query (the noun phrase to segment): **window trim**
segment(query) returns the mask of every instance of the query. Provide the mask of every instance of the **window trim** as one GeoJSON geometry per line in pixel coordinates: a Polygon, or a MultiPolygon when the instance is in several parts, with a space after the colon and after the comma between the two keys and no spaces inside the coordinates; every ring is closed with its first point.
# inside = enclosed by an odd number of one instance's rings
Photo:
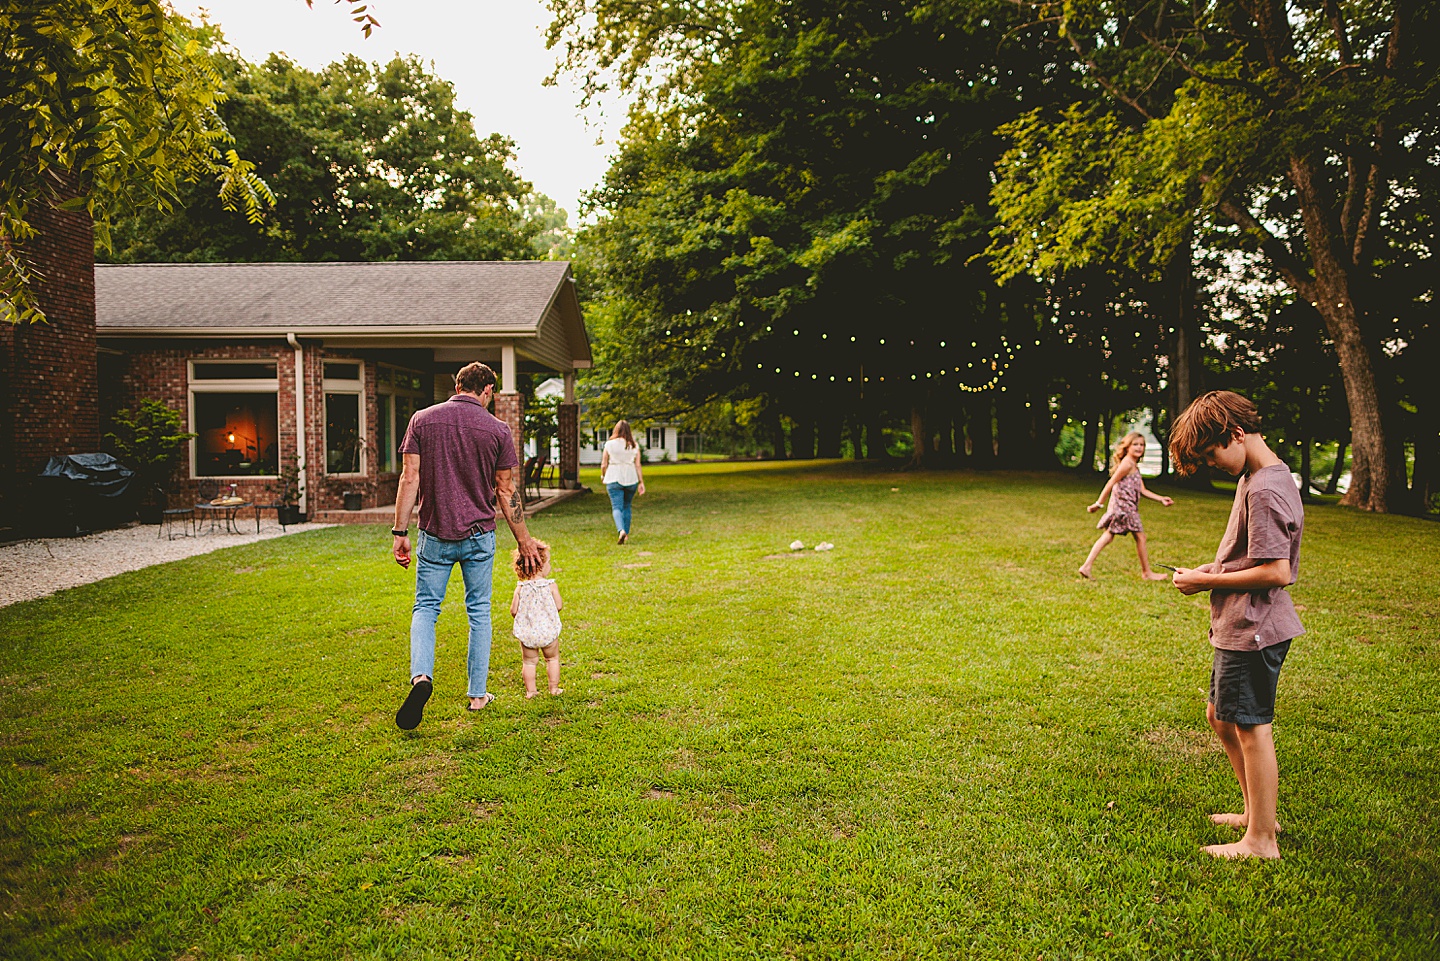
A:
{"type": "Polygon", "coordinates": [[[275,394],[277,403],[277,418],[276,429],[277,443],[280,438],[279,419],[279,394],[278,362],[255,359],[255,363],[273,363],[277,371],[277,377],[273,379],[197,380],[195,376],[196,365],[227,363],[245,363],[249,359],[227,360],[211,358],[193,358],[188,360],[186,369],[187,379],[187,422],[189,429],[197,435],[189,441],[189,479],[197,481],[218,480],[238,482],[259,479],[275,479],[279,474],[198,475],[198,433],[196,429],[195,393],[238,393],[275,394]]]}
{"type": "Polygon", "coordinates": [[[321,395],[322,399],[322,438],[324,449],[325,476],[339,478],[359,478],[368,476],[368,408],[366,393],[366,361],[347,358],[322,359],[321,395]],[[330,394],[357,395],[359,452],[358,471],[332,472],[328,470],[328,456],[330,452],[328,398],[330,394]],[[323,376],[324,363],[352,363],[357,363],[360,377],[356,380],[327,378],[323,376]]]}

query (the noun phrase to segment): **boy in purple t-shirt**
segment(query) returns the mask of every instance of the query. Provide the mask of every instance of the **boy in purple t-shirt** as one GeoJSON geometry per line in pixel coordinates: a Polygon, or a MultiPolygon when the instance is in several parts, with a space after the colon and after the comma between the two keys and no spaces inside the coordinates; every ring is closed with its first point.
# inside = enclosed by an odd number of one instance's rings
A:
{"type": "Polygon", "coordinates": [[[1210,639],[1214,653],[1207,718],[1225,749],[1242,791],[1244,806],[1241,812],[1211,814],[1214,823],[1245,829],[1240,841],[1203,847],[1204,852],[1223,858],[1278,858],[1276,810],[1278,774],[1272,727],[1277,679],[1293,638],[1305,632],[1286,588],[1297,580],[1304,508],[1288,468],[1261,437],[1259,411],[1250,400],[1230,391],[1212,391],[1196,399],[1174,422],[1169,448],[1179,473],[1188,474],[1204,464],[1240,478],[1227,527],[1214,562],[1194,569],[1181,569],[1173,576],[1174,585],[1185,595],[1211,590],[1210,639]]]}

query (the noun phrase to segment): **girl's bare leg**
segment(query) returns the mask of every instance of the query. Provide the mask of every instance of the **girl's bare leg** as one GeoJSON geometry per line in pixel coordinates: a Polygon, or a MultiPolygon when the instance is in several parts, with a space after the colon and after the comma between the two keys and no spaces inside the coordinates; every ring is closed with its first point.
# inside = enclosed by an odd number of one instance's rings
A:
{"type": "Polygon", "coordinates": [[[535,697],[537,693],[536,677],[539,651],[522,645],[522,676],[525,686],[527,699],[535,697]]]}
{"type": "Polygon", "coordinates": [[[1134,534],[1141,570],[1141,577],[1147,580],[1168,580],[1167,576],[1152,570],[1149,561],[1145,533],[1141,531],[1134,534]]]}
{"type": "Polygon", "coordinates": [[[1091,577],[1091,570],[1095,560],[1103,549],[1113,540],[1115,535],[1108,531],[1103,531],[1093,546],[1085,561],[1078,570],[1079,574],[1087,579],[1091,577]]]}
{"type": "Polygon", "coordinates": [[[543,649],[545,660],[550,695],[558,695],[564,692],[559,686],[561,665],[558,650],[558,640],[547,647],[543,649]]]}

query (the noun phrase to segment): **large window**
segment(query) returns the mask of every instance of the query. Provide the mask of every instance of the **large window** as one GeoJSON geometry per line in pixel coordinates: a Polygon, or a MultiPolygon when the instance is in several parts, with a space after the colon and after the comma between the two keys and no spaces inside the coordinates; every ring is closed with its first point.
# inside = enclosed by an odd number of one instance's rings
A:
{"type": "Polygon", "coordinates": [[[404,437],[411,416],[426,405],[424,388],[427,378],[421,372],[379,364],[377,371],[377,401],[379,421],[376,426],[377,453],[380,472],[394,472],[399,470],[402,460],[398,449],[404,437]]]}
{"type": "Polygon", "coordinates": [[[274,475],[278,472],[279,453],[277,365],[275,361],[192,361],[190,365],[190,422],[196,435],[193,447],[192,474],[199,477],[274,475]]]}
{"type": "Polygon", "coordinates": [[[366,471],[365,430],[363,411],[364,390],[363,366],[359,361],[326,361],[323,365],[325,400],[325,416],[326,470],[328,474],[362,474],[366,471]]]}

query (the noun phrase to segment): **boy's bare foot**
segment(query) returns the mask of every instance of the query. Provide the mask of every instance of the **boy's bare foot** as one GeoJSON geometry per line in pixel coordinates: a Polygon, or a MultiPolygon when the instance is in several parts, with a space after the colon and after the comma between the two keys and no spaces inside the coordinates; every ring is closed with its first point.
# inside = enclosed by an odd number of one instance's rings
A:
{"type": "Polygon", "coordinates": [[[1077,572],[1083,579],[1093,579],[1092,575],[1089,569],[1082,567],[1077,570],[1077,572]]]}
{"type": "Polygon", "coordinates": [[[1169,579],[1168,575],[1152,571],[1142,572],[1142,579],[1149,581],[1164,581],[1169,579]]]}
{"type": "Polygon", "coordinates": [[[538,690],[536,691],[527,691],[525,695],[525,699],[532,699],[538,695],[538,690]]]}
{"type": "Polygon", "coordinates": [[[1214,857],[1232,860],[1250,858],[1272,859],[1276,860],[1280,859],[1279,847],[1272,841],[1267,844],[1256,842],[1246,837],[1238,841],[1227,844],[1203,846],[1201,851],[1214,857]]]}
{"type": "MultiPolygon", "coordinates": [[[[1215,825],[1232,827],[1237,829],[1244,830],[1248,828],[1248,818],[1245,814],[1225,813],[1215,813],[1208,816],[1215,825]]],[[[1283,828],[1277,823],[1276,828],[1276,835],[1283,833],[1283,828]]]]}
{"type": "Polygon", "coordinates": [[[563,688],[555,688],[550,690],[551,696],[561,696],[564,692],[563,688]]]}

